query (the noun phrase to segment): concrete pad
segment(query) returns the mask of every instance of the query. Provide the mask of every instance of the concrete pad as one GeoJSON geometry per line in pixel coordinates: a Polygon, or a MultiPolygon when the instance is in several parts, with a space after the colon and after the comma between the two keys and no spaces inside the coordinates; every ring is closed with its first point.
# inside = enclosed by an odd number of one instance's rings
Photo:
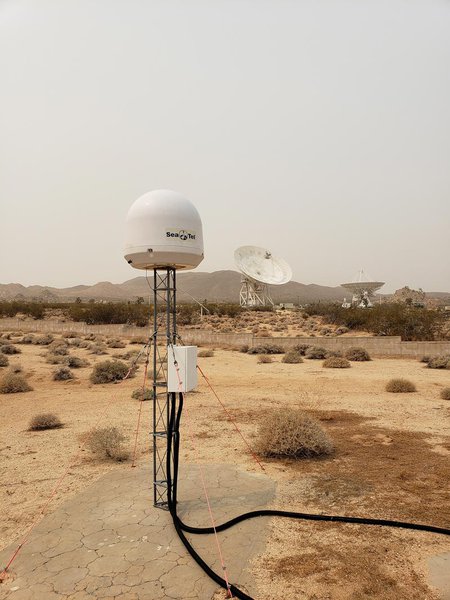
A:
{"type": "Polygon", "coordinates": [[[429,575],[429,580],[431,585],[439,591],[441,600],[450,600],[450,553],[443,554],[434,556],[428,559],[429,575]]]}
{"type": "MultiPolygon", "coordinates": [[[[0,598],[11,600],[63,600],[89,600],[100,598],[114,598],[144,600],[180,600],[185,599],[210,600],[218,586],[206,576],[189,555],[177,536],[169,512],[152,507],[151,468],[147,465],[132,469],[126,466],[104,476],[87,489],[44,518],[33,531],[29,541],[22,549],[11,568],[11,575],[0,587],[0,598]]],[[[203,469],[216,524],[248,511],[267,507],[274,497],[275,485],[266,475],[241,472],[229,465],[206,465],[203,469]]],[[[246,567],[250,558],[264,549],[268,519],[258,518],[235,526],[219,535],[220,542],[230,581],[244,586],[252,594],[258,593],[246,567]]],[[[182,465],[180,471],[178,514],[189,525],[205,527],[211,526],[198,466],[182,465]]],[[[202,557],[218,574],[223,574],[213,534],[187,536],[202,557]]],[[[6,564],[18,544],[13,544],[0,553],[0,567],[6,564]]]]}

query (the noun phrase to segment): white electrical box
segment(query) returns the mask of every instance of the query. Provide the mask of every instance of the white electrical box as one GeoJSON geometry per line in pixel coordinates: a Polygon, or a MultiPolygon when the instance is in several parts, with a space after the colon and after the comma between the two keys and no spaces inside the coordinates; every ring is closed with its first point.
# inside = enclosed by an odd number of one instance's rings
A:
{"type": "Polygon", "coordinates": [[[197,373],[197,346],[168,346],[168,379],[167,386],[168,392],[187,392],[194,389],[197,385],[198,380],[197,373]]]}

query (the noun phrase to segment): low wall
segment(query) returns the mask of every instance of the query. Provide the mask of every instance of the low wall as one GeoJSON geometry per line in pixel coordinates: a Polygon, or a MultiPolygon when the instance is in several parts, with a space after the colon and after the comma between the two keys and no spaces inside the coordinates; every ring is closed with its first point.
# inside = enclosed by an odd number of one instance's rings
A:
{"type": "MultiPolygon", "coordinates": [[[[218,333],[208,330],[186,329],[180,328],[180,334],[184,343],[195,345],[238,347],[243,345],[254,346],[269,343],[280,345],[287,350],[298,344],[319,345],[328,349],[338,351],[344,351],[352,346],[359,346],[365,348],[372,356],[390,356],[413,357],[418,358],[425,355],[450,354],[450,341],[429,341],[403,342],[399,336],[345,337],[273,337],[255,337],[251,334],[245,333],[218,333]]],[[[17,331],[43,333],[57,333],[62,334],[70,332],[85,335],[92,333],[115,337],[119,336],[131,338],[149,336],[149,329],[126,325],[88,325],[82,322],[71,322],[63,323],[55,321],[33,320],[22,320],[14,318],[0,319],[0,331],[17,331]]]]}

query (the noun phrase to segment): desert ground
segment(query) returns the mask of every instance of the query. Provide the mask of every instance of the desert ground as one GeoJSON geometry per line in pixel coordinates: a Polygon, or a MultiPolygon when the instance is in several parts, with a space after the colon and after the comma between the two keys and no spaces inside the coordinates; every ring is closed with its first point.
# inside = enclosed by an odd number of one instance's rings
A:
{"type": "MultiPolygon", "coordinates": [[[[374,359],[369,362],[354,362],[348,369],[325,369],[321,360],[305,360],[300,364],[283,364],[279,354],[269,364],[259,364],[255,355],[215,348],[213,356],[199,358],[199,364],[251,445],[257,438],[258,424],[271,409],[289,407],[303,410],[317,418],[334,443],[335,451],[330,457],[293,460],[262,459],[266,476],[278,482],[274,508],[307,512],[403,520],[450,528],[449,477],[450,440],[448,424],[450,402],[440,399],[440,390],[450,385],[449,371],[429,369],[413,359],[374,359]],[[416,384],[417,393],[393,394],[385,391],[386,382],[395,377],[407,378],[416,384]]],[[[70,353],[88,360],[89,366],[73,370],[75,380],[53,381],[52,374],[57,366],[46,363],[47,347],[30,344],[15,344],[19,337],[10,339],[22,353],[8,357],[10,365],[21,365],[33,391],[0,395],[1,442],[0,446],[1,548],[20,538],[35,519],[61,475],[70,468],[45,514],[111,469],[131,469],[131,459],[121,462],[99,458],[82,445],[85,434],[95,426],[115,425],[129,438],[126,443],[132,456],[138,415],[142,411],[137,450],[137,461],[151,461],[150,436],[152,403],[131,399],[131,393],[143,383],[143,364],[134,377],[118,384],[92,384],[89,379],[94,363],[138,349],[138,345],[107,349],[107,355],[94,355],[88,348],[70,347],[70,353]],[[28,431],[30,419],[38,413],[56,413],[64,424],[62,428],[43,431],[28,431]]],[[[366,598],[435,600],[439,597],[427,579],[427,558],[449,550],[448,538],[427,533],[391,529],[276,519],[267,522],[267,549],[249,565],[257,583],[259,600],[321,599],[356,600],[366,598]]],[[[204,380],[200,379],[197,391],[186,395],[182,426],[181,468],[188,468],[191,463],[229,463],[254,473],[260,470],[204,380]]]]}

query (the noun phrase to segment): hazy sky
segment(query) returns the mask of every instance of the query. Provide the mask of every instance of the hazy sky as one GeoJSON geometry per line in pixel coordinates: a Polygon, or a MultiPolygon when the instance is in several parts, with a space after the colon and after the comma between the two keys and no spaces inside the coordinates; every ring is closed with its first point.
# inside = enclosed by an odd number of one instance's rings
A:
{"type": "Polygon", "coordinates": [[[102,280],[120,282],[142,274],[129,267],[122,257],[123,225],[128,208],[137,197],[153,188],[172,188],[191,198],[203,218],[206,257],[199,270],[206,271],[233,268],[233,249],[246,244],[265,246],[291,263],[296,281],[334,285],[350,279],[362,265],[374,278],[387,282],[384,292],[406,285],[437,291],[450,291],[450,0],[0,0],[0,283],[44,284],[59,287],[102,280]]]}

